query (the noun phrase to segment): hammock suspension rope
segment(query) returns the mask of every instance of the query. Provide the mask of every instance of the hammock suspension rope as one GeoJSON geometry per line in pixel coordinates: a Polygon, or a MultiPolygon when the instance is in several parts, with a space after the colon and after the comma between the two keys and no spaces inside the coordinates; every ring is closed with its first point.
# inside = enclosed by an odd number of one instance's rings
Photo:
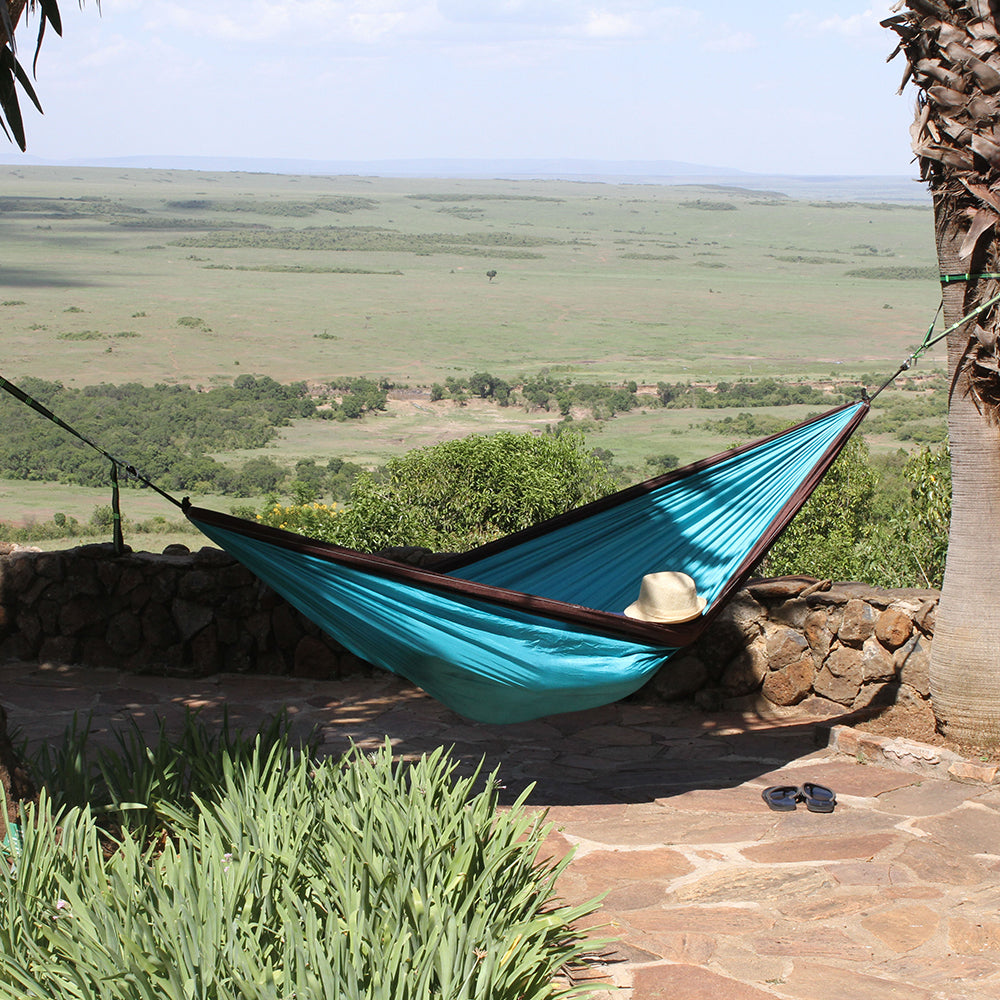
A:
{"type": "MultiPolygon", "coordinates": [[[[939,304],[937,310],[921,345],[903,361],[899,368],[882,383],[868,398],[873,399],[913,365],[931,348],[946,338],[950,334],[1000,301],[1000,292],[977,306],[950,326],[935,336],[932,334],[943,309],[943,299],[939,304]]],[[[965,273],[967,274],[941,275],[939,280],[943,284],[973,281],[980,279],[1000,279],[1000,273],[965,273]]]]}

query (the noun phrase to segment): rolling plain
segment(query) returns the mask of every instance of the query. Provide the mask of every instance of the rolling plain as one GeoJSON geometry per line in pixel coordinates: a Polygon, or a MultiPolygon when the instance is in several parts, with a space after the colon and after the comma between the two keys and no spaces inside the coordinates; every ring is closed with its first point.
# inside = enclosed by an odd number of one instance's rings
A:
{"type": "MultiPolygon", "coordinates": [[[[515,385],[542,372],[578,383],[635,384],[651,403],[658,381],[706,385],[767,377],[835,391],[879,384],[919,344],[939,302],[931,210],[927,201],[804,200],[749,187],[512,180],[435,180],[25,166],[1,169],[0,374],[15,383],[29,375],[77,388],[102,383],[182,384],[209,389],[245,373],[316,384],[361,375],[394,384],[386,411],[347,421],[294,421],[266,451],[280,462],[338,457],[371,467],[413,447],[468,433],[506,428],[542,430],[560,420],[558,411],[431,398],[431,386],[486,371],[515,385]]],[[[666,409],[649,404],[598,422],[573,413],[588,440],[639,476],[648,457],[671,453],[684,463],[734,443],[723,410],[666,409]]],[[[22,523],[61,511],[85,521],[107,490],[0,479],[0,520],[22,523]]],[[[149,491],[127,491],[125,514],[136,519],[175,512],[149,491]]],[[[915,371],[931,385],[944,369],[943,352],[935,351],[915,371]]],[[[889,432],[868,435],[873,451],[910,447],[889,432]]],[[[793,422],[817,407],[776,407],[763,410],[793,422]]],[[[200,503],[229,506],[230,498],[194,497],[200,503]]],[[[234,452],[215,456],[237,464],[248,455],[234,452]]]]}

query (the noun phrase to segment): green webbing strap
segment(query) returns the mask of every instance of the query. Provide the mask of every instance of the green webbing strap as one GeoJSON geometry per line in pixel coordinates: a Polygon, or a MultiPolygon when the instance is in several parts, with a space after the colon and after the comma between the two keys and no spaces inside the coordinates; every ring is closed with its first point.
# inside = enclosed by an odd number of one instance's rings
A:
{"type": "Polygon", "coordinates": [[[115,551],[120,554],[124,549],[122,534],[118,474],[119,468],[175,505],[183,509],[183,503],[161,489],[144,476],[138,472],[136,468],[116,458],[91,440],[63,421],[42,404],[0,375],[0,388],[27,405],[44,417],[92,448],[109,460],[112,466],[112,508],[115,551]]]}
{"type": "Polygon", "coordinates": [[[966,273],[964,274],[940,275],[940,283],[947,284],[957,282],[965,282],[974,281],[980,279],[996,279],[1000,278],[1000,273],[966,273]]]}
{"type": "Polygon", "coordinates": [[[124,551],[124,545],[121,514],[117,463],[112,462],[111,466],[113,542],[116,554],[121,555],[124,551]]]}
{"type": "MultiPolygon", "coordinates": [[[[995,304],[1000,301],[1000,293],[988,299],[936,336],[932,336],[934,328],[943,308],[943,302],[939,304],[938,309],[922,343],[901,365],[869,398],[873,399],[902,373],[907,370],[928,350],[964,324],[995,304]]],[[[966,280],[970,278],[985,278],[996,277],[1000,278],[1000,274],[978,274],[976,275],[953,275],[941,276],[942,283],[951,280],[966,280]]]]}

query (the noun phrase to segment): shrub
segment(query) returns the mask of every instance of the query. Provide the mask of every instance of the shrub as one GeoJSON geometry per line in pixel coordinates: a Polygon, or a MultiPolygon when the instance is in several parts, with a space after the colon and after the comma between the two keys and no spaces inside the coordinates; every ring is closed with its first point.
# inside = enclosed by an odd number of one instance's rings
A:
{"type": "Polygon", "coordinates": [[[379,475],[364,473],[354,481],[349,507],[338,521],[338,542],[368,552],[395,545],[419,545],[439,551],[462,551],[531,525],[611,492],[617,484],[603,463],[586,449],[582,435],[571,434],[535,436],[529,433],[502,432],[494,435],[476,435],[416,450],[389,462],[379,475]]]}
{"type": "Polygon", "coordinates": [[[339,512],[336,504],[327,504],[314,502],[283,505],[279,503],[268,504],[256,518],[259,523],[279,528],[327,542],[337,542],[337,520],[339,512]]]}
{"type": "Polygon", "coordinates": [[[905,480],[910,484],[908,501],[892,509],[889,515],[875,526],[865,567],[865,580],[879,586],[914,586],[940,589],[943,583],[951,510],[951,481],[950,454],[948,448],[931,449],[926,447],[908,459],[903,469],[905,480]]]}
{"type": "Polygon", "coordinates": [[[246,461],[241,468],[239,475],[239,486],[245,491],[245,495],[249,495],[273,492],[281,481],[287,476],[287,470],[269,457],[263,456],[257,456],[246,461]]]}
{"type": "MultiPolygon", "coordinates": [[[[596,908],[596,900],[573,908],[556,903],[555,881],[567,863],[538,859],[551,825],[525,811],[526,790],[508,811],[499,812],[496,772],[474,793],[480,774],[456,779],[456,765],[441,748],[411,764],[395,762],[389,744],[370,756],[357,748],[339,760],[318,762],[292,748],[285,732],[249,741],[215,741],[199,726],[189,724],[180,743],[161,743],[145,753],[163,780],[128,790],[164,821],[163,836],[151,842],[126,831],[110,846],[87,805],[58,809],[45,792],[37,809],[27,808],[17,866],[0,865],[0,998],[64,1000],[92,997],[107,1000],[276,1000],[329,997],[363,1000],[506,1000],[578,996],[589,987],[560,989],[552,983],[557,970],[591,946],[572,925],[596,908]],[[172,774],[210,774],[212,784],[178,797],[172,774]]],[[[144,756],[131,738],[113,769],[124,774],[144,756]]],[[[77,742],[71,740],[64,756],[71,759],[77,742]]]]}
{"type": "Polygon", "coordinates": [[[91,525],[98,528],[108,528],[112,526],[114,522],[114,513],[111,505],[98,505],[93,508],[90,520],[91,525]]]}
{"type": "Polygon", "coordinates": [[[950,459],[947,449],[925,449],[907,459],[902,474],[910,486],[907,497],[891,497],[884,481],[870,463],[867,446],[859,437],[849,443],[812,496],[768,555],[760,570],[767,575],[804,574],[836,580],[857,580],[883,587],[941,587],[947,550],[951,492],[950,459]]]}
{"type": "Polygon", "coordinates": [[[871,526],[878,517],[877,508],[879,477],[870,465],[868,449],[862,438],[856,436],[847,445],[803,508],[772,549],[766,560],[765,570],[769,575],[804,574],[837,580],[867,579],[861,572],[857,555],[870,536],[871,526]]]}

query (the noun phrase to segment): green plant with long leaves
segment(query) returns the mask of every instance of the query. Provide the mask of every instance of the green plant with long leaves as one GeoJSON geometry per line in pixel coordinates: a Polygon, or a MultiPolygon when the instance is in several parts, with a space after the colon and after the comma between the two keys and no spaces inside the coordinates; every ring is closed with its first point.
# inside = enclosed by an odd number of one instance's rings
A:
{"type": "MultiPolygon", "coordinates": [[[[42,743],[31,756],[31,768],[38,781],[48,787],[50,800],[57,810],[86,806],[98,820],[113,829],[125,828],[141,842],[158,837],[164,824],[161,809],[187,807],[197,798],[208,801],[216,795],[224,770],[250,758],[254,753],[293,746],[290,717],[284,712],[272,716],[251,734],[234,727],[224,707],[220,724],[209,726],[196,711],[187,710],[177,734],[169,735],[165,720],[158,718],[156,733],[151,740],[134,719],[113,733],[113,745],[97,745],[91,738],[90,720],[75,716],[57,744],[42,743]]],[[[297,749],[311,750],[311,735],[297,749]]]]}
{"type": "MultiPolygon", "coordinates": [[[[44,792],[37,808],[25,809],[22,846],[12,868],[0,866],[0,998],[40,1000],[284,1000],[317,996],[359,1000],[535,1000],[579,995],[597,986],[560,986],[557,971],[594,946],[575,927],[598,903],[564,906],[555,895],[556,880],[568,862],[543,859],[539,853],[552,825],[526,809],[527,788],[510,809],[499,810],[498,774],[457,776],[457,763],[442,747],[414,762],[395,761],[389,742],[372,754],[356,748],[338,760],[318,761],[293,745],[286,725],[249,738],[217,740],[192,719],[171,751],[150,747],[149,757],[163,777],[128,785],[130,795],[142,784],[157,798],[144,804],[158,817],[166,837],[148,838],[146,828],[122,829],[112,849],[91,807],[58,805],[44,792]],[[205,758],[177,781],[176,749],[195,748],[200,738],[205,758]]],[[[97,786],[114,785],[135,759],[138,742],[133,730],[114,751],[104,751],[97,786]]],[[[72,746],[52,759],[73,760],[82,754],[72,746]]]]}

